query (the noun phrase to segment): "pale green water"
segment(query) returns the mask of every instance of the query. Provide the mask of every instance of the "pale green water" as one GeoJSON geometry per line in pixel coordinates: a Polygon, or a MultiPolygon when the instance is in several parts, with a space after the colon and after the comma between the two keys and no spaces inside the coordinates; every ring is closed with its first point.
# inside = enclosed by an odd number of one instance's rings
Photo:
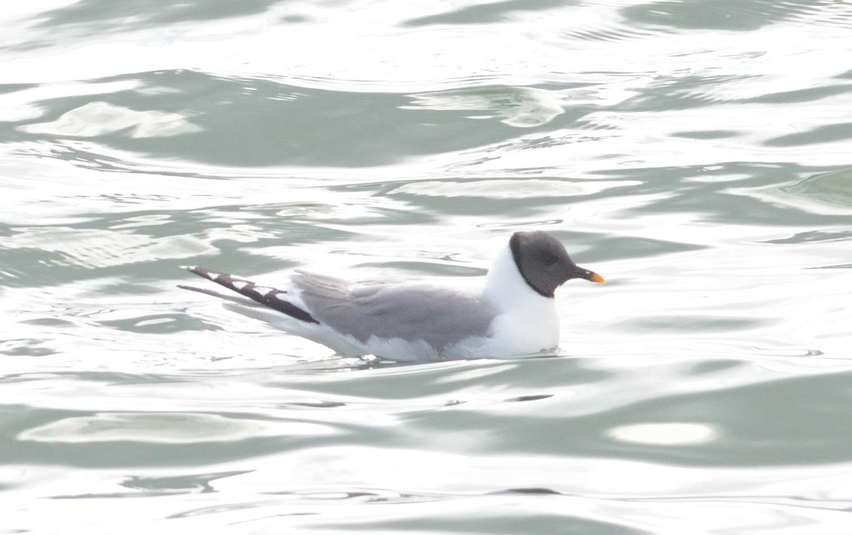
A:
{"type": "Polygon", "coordinates": [[[234,533],[779,534],[848,535],[852,502],[852,61],[852,5],[844,1],[655,1],[345,2],[48,0],[4,5],[0,55],[0,533],[234,533]],[[493,241],[522,228],[545,228],[558,234],[576,259],[611,279],[608,286],[572,283],[561,293],[562,352],[553,358],[380,366],[337,358],[327,350],[229,312],[213,299],[175,289],[192,277],[176,268],[187,262],[269,279],[301,265],[358,279],[481,276],[493,241]]]}

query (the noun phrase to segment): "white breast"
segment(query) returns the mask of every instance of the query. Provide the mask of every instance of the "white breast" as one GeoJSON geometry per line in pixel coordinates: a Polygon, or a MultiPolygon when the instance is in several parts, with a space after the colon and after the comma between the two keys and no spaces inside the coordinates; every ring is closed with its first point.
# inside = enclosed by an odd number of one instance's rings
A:
{"type": "Polygon", "coordinates": [[[497,306],[500,312],[492,324],[492,336],[486,349],[494,357],[535,353],[554,348],[559,344],[559,323],[555,299],[542,296],[533,290],[522,277],[513,259],[510,248],[506,245],[496,256],[487,277],[482,295],[497,306]]]}

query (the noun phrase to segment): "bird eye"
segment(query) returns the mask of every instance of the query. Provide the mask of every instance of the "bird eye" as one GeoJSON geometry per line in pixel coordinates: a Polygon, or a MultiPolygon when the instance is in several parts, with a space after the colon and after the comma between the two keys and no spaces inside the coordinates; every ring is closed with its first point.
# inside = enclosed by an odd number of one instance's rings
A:
{"type": "Polygon", "coordinates": [[[543,260],[545,264],[549,266],[555,264],[559,261],[557,256],[550,253],[547,253],[543,256],[543,260]]]}

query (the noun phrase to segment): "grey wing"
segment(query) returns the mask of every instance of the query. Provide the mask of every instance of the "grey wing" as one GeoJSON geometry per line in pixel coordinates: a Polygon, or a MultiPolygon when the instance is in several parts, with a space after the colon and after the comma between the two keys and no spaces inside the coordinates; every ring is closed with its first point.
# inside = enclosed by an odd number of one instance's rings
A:
{"type": "Polygon", "coordinates": [[[352,336],[361,342],[366,342],[372,335],[387,339],[398,338],[409,341],[422,340],[439,350],[472,336],[486,336],[496,314],[494,307],[480,298],[448,288],[420,285],[351,285],[337,279],[300,272],[293,277],[293,283],[300,292],[300,297],[312,315],[320,322],[344,334],[352,336]]]}

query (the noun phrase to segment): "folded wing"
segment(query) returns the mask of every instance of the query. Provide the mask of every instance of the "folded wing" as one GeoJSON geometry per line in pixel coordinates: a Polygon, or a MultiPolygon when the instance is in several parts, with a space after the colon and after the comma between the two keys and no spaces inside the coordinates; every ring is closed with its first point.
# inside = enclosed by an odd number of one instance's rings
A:
{"type": "Polygon", "coordinates": [[[492,321],[496,314],[494,307],[479,296],[444,287],[406,284],[394,285],[386,284],[353,285],[338,279],[298,271],[292,278],[293,285],[306,309],[315,319],[342,334],[350,336],[364,344],[374,336],[378,339],[400,339],[408,341],[422,340],[439,351],[467,338],[487,335],[492,321]]]}

